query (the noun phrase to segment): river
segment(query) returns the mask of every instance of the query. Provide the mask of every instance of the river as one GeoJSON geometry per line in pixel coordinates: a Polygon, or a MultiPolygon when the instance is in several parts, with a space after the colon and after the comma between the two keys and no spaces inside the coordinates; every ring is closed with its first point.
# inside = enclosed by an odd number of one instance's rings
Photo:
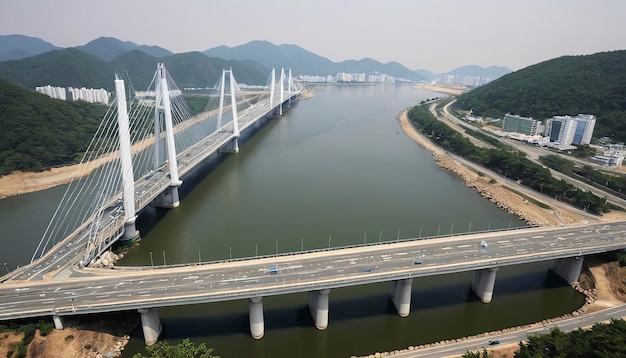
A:
{"type": "MultiPolygon", "coordinates": [[[[194,177],[186,178],[181,190],[181,206],[173,210],[148,208],[137,221],[143,241],[117,264],[124,265],[157,265],[243,257],[392,240],[492,229],[525,226],[521,222],[467,188],[456,176],[436,166],[430,153],[403,134],[395,117],[402,109],[426,99],[441,95],[404,86],[374,85],[370,86],[326,86],[313,89],[317,97],[297,102],[283,117],[270,121],[255,135],[244,142],[239,153],[223,157],[217,166],[209,165],[194,177]]],[[[583,297],[547,272],[549,262],[499,269],[492,303],[483,305],[468,289],[473,273],[449,275],[414,280],[410,317],[400,319],[388,299],[389,283],[330,290],[329,328],[322,332],[315,328],[308,312],[308,294],[297,294],[264,298],[266,337],[257,341],[249,336],[247,301],[238,301],[158,309],[164,329],[163,338],[174,343],[188,337],[196,343],[204,342],[222,357],[342,357],[384,351],[536,321],[570,312],[583,304],[583,297]]],[[[62,193],[62,187],[0,200],[0,224],[4,226],[2,259],[10,268],[27,263],[62,193]]],[[[138,329],[123,354],[128,357],[144,348],[141,333],[138,329]]]]}

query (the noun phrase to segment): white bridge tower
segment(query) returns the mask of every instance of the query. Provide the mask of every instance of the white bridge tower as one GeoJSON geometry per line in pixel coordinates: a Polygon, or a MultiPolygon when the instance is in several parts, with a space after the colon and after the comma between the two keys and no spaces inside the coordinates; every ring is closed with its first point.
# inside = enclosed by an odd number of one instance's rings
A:
{"type": "Polygon", "coordinates": [[[155,141],[154,148],[154,168],[160,167],[162,161],[160,152],[161,128],[164,122],[166,132],[165,137],[167,150],[170,185],[156,200],[155,205],[161,207],[165,207],[174,208],[179,206],[179,197],[178,188],[182,183],[179,177],[178,167],[174,137],[170,97],[167,79],[167,72],[163,63],[157,63],[157,81],[155,92],[155,105],[154,128],[155,141]]]}

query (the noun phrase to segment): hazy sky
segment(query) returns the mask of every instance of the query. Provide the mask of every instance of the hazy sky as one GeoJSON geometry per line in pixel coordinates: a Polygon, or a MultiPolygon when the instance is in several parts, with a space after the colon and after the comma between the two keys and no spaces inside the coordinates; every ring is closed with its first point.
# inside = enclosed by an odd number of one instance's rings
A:
{"type": "Polygon", "coordinates": [[[593,54],[597,52],[626,49],[626,1],[620,0],[403,0],[248,0],[214,1],[208,0],[0,0],[0,35],[19,34],[37,37],[61,47],[79,46],[104,35],[141,44],[161,46],[173,52],[203,51],[219,45],[236,46],[254,40],[265,40],[277,44],[295,44],[319,55],[335,60],[358,59],[369,57],[382,62],[396,61],[412,69],[424,68],[436,72],[445,72],[464,65],[475,64],[483,66],[500,65],[516,70],[549,59],[565,55],[593,54]]]}

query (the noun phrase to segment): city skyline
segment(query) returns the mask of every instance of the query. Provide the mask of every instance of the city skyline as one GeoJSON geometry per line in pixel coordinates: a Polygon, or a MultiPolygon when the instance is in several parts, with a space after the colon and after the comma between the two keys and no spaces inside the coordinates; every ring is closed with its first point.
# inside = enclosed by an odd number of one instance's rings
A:
{"type": "Polygon", "coordinates": [[[101,8],[95,7],[91,3],[74,0],[59,2],[26,0],[17,2],[5,2],[0,5],[0,35],[18,34],[36,37],[60,47],[80,46],[99,37],[112,37],[145,45],[157,45],[175,53],[204,50],[223,45],[232,47],[256,40],[268,41],[276,45],[294,44],[319,55],[337,61],[371,58],[384,63],[394,61],[412,69],[425,69],[438,73],[447,72],[464,65],[505,66],[515,71],[533,64],[565,55],[586,55],[599,52],[626,49],[626,24],[620,18],[626,11],[626,4],[615,0],[587,1],[553,1],[501,2],[489,0],[466,2],[460,0],[440,1],[429,0],[417,1],[399,0],[388,2],[374,0],[331,2],[326,0],[315,2],[276,0],[265,2],[238,0],[226,3],[211,3],[199,0],[183,0],[174,5],[163,0],[111,1],[101,8]]]}

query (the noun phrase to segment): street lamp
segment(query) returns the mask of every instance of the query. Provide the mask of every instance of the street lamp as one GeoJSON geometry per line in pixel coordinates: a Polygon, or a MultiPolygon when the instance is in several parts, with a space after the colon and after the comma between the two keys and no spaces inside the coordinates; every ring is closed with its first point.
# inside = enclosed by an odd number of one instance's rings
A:
{"type": "Polygon", "coordinates": [[[151,266],[154,266],[152,253],[150,250],[149,254],[150,258],[151,266]]]}
{"type": "Polygon", "coordinates": [[[9,271],[7,267],[7,263],[5,262],[4,261],[4,266],[7,273],[8,275],[9,273],[9,271]]]}

